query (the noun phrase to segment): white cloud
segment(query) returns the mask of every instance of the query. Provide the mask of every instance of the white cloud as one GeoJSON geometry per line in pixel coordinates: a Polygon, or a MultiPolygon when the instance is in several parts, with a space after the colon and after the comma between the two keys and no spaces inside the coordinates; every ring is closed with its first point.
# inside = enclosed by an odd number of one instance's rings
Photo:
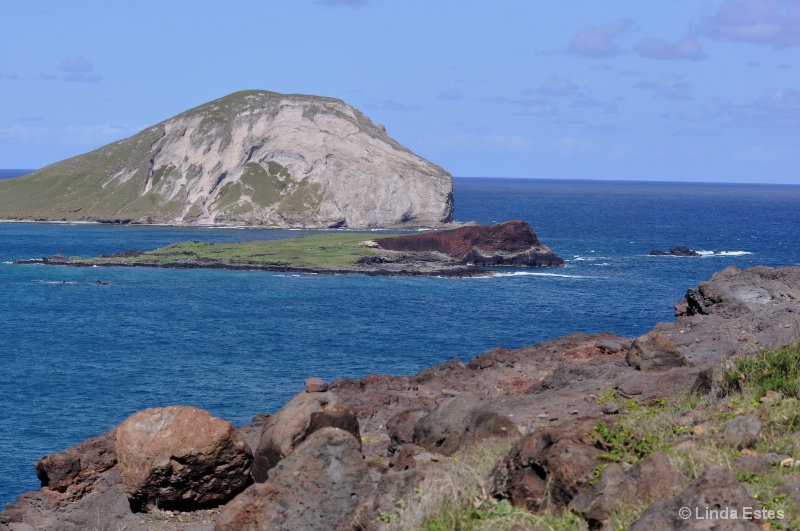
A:
{"type": "Polygon", "coordinates": [[[670,44],[663,40],[650,38],[644,39],[638,44],[634,48],[637,54],[643,57],[664,60],[699,60],[705,57],[700,43],[694,37],[687,37],[674,44],[670,44]]]}
{"type": "Polygon", "coordinates": [[[704,18],[699,27],[699,33],[708,37],[761,44],[768,44],[778,48],[800,46],[800,0],[726,0],[713,16],[704,18]]]}
{"type": "Polygon", "coordinates": [[[621,51],[614,42],[614,38],[625,32],[633,26],[634,22],[629,19],[620,19],[605,25],[587,28],[581,31],[577,36],[573,38],[568,47],[568,51],[573,54],[593,58],[604,58],[618,55],[621,51]]]}
{"type": "Polygon", "coordinates": [[[635,86],[642,89],[653,90],[658,98],[679,100],[692,99],[691,90],[691,86],[676,75],[672,75],[662,77],[654,81],[641,81],[635,86]]]}
{"type": "Polygon", "coordinates": [[[551,76],[546,80],[537,88],[532,91],[535,93],[547,96],[561,96],[578,95],[580,91],[579,87],[573,83],[567,78],[555,76],[551,76]]]}
{"type": "Polygon", "coordinates": [[[70,73],[86,73],[94,71],[91,63],[85,59],[79,56],[69,58],[63,61],[59,67],[59,70],[70,73]]]}

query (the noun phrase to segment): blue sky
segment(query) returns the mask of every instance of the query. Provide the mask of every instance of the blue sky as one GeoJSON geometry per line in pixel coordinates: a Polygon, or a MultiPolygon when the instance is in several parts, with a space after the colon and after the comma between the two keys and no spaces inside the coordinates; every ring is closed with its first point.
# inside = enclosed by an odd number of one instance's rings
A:
{"type": "Polygon", "coordinates": [[[423,0],[99,1],[0,1],[0,168],[37,168],[120,139],[192,107],[242,89],[259,89],[337,97],[359,109],[403,144],[457,176],[800,183],[800,0],[585,0],[566,2],[535,0],[423,0]]]}

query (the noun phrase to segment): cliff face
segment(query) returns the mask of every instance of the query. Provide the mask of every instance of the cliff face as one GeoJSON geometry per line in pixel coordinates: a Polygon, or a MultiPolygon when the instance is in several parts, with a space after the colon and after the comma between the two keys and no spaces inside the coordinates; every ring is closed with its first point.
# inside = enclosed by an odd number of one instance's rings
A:
{"type": "Polygon", "coordinates": [[[0,183],[0,219],[81,220],[143,223],[214,224],[240,224],[317,228],[341,227],[358,228],[415,226],[433,226],[453,220],[452,177],[445,170],[415,155],[388,136],[384,128],[340,100],[313,96],[285,95],[263,91],[239,92],[193,109],[147,129],[134,136],[80,156],[57,163],[29,175],[0,183]]]}
{"type": "Polygon", "coordinates": [[[564,261],[541,242],[526,222],[515,220],[489,226],[468,226],[448,231],[423,233],[377,239],[377,245],[381,248],[393,251],[418,252],[437,252],[452,256],[464,263],[469,263],[480,266],[550,267],[564,265],[564,261]]]}

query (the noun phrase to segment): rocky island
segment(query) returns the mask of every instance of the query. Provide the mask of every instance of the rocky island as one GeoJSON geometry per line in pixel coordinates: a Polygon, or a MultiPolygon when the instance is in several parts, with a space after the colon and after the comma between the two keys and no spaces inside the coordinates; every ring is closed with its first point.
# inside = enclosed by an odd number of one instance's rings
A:
{"type": "Polygon", "coordinates": [[[38,260],[28,260],[17,262],[21,264],[39,263],[80,267],[93,266],[125,266],[179,268],[208,268],[321,273],[357,273],[373,275],[479,276],[493,274],[484,266],[535,267],[563,266],[564,262],[539,240],[525,221],[510,221],[492,226],[467,226],[452,230],[400,236],[344,232],[331,232],[307,237],[223,244],[219,243],[185,242],[146,252],[128,251],[92,258],[67,257],[59,254],[38,260]]]}
{"type": "Polygon", "coordinates": [[[419,157],[388,136],[384,127],[369,120],[359,111],[337,99],[253,90],[238,92],[187,111],[151,127],[131,137],[51,165],[29,175],[0,181],[0,220],[96,222],[129,224],[211,225],[246,225],[289,228],[392,228],[439,227],[453,220],[452,176],[445,170],[419,157]]]}
{"type": "Polygon", "coordinates": [[[176,405],[137,412],[117,427],[66,450],[40,458],[35,467],[42,489],[23,494],[0,513],[0,531],[115,529],[172,531],[315,530],[514,529],[751,530],[800,528],[800,387],[800,267],[758,267],[742,270],[730,266],[692,289],[675,306],[675,322],[661,323],[637,338],[577,333],[514,350],[498,348],[463,362],[457,358],[408,376],[370,375],[360,380],[307,378],[304,389],[276,412],[258,413],[240,429],[197,408],[176,405]]]}

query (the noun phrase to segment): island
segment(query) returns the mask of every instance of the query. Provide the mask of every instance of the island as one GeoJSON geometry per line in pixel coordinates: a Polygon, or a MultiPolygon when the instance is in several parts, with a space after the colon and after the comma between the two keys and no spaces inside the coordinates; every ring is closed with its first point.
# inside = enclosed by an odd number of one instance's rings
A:
{"type": "Polygon", "coordinates": [[[128,266],[174,268],[207,268],[336,274],[357,273],[372,275],[480,276],[494,274],[485,266],[514,267],[549,267],[564,266],[564,261],[543,244],[526,222],[516,220],[489,226],[466,226],[450,230],[401,235],[338,231],[287,239],[230,243],[182,242],[146,252],[132,250],[89,258],[69,257],[59,254],[37,260],[23,260],[20,264],[42,263],[50,265],[79,266],[128,266]]]}
{"type": "Polygon", "coordinates": [[[377,228],[444,228],[452,219],[454,204],[451,174],[410,151],[388,135],[385,128],[341,100],[313,95],[282,94],[260,90],[241,91],[204,104],[141,131],[135,135],[81,155],[49,165],[29,175],[0,181],[0,221],[89,222],[123,224],[156,224],[186,226],[252,226],[319,229],[330,228],[370,229],[377,228]]]}

